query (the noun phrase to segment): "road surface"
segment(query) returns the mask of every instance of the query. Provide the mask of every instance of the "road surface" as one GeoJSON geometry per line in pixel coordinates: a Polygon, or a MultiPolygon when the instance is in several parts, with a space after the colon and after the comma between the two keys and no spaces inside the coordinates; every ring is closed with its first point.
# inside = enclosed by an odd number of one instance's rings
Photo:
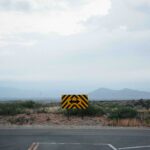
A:
{"type": "Polygon", "coordinates": [[[0,129],[0,150],[25,150],[32,149],[28,147],[32,147],[35,150],[131,150],[150,150],[150,129],[144,128],[139,129],[135,128],[112,128],[90,129],[37,129],[33,128],[35,129],[29,128],[31,129],[26,129],[22,128],[24,129],[0,129]]]}

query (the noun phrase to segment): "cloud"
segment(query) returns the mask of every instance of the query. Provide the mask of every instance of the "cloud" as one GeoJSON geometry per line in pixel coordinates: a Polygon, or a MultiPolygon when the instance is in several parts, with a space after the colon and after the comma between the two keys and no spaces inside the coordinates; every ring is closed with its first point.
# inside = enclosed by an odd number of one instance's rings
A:
{"type": "Polygon", "coordinates": [[[36,44],[37,41],[34,39],[30,40],[32,39],[25,39],[19,36],[15,35],[11,35],[7,36],[5,35],[1,35],[0,38],[0,47],[2,50],[0,50],[0,55],[1,53],[1,51],[6,48],[6,47],[10,48],[8,47],[20,46],[27,47],[31,47],[36,44]]]}
{"type": "MultiPolygon", "coordinates": [[[[0,78],[1,80],[5,80],[9,79],[14,80],[48,80],[55,80],[53,81],[62,80],[76,81],[81,82],[85,80],[89,82],[98,83],[111,81],[116,82],[126,81],[127,82],[132,81],[136,82],[149,80],[150,71],[149,70],[149,58],[148,58],[150,54],[149,50],[150,44],[148,39],[150,38],[150,31],[138,31],[130,32],[122,29],[118,29],[111,32],[106,31],[102,33],[102,31],[85,33],[81,35],[71,36],[67,37],[40,36],[40,38],[36,44],[29,48],[22,46],[14,46],[10,49],[9,47],[5,48],[8,53],[10,50],[10,55],[0,57],[0,71],[2,72],[0,78]],[[8,74],[11,69],[12,74],[8,74]]],[[[32,35],[28,35],[27,39],[33,38],[32,35]]]]}
{"type": "Polygon", "coordinates": [[[129,0],[124,1],[112,0],[111,2],[108,0],[84,0],[80,1],[68,0],[33,0],[25,1],[29,4],[27,9],[22,8],[18,9],[14,0],[13,1],[13,8],[1,9],[0,14],[0,80],[20,80],[25,81],[29,80],[46,81],[67,81],[77,85],[95,85],[102,86],[106,85],[116,86],[115,85],[123,82],[129,87],[131,82],[137,85],[140,81],[146,87],[150,89],[149,85],[145,85],[150,82],[149,59],[150,53],[149,49],[150,45],[150,27],[149,14],[140,7],[149,7],[148,0],[133,0],[132,2],[129,0]]]}
{"type": "Polygon", "coordinates": [[[117,29],[121,26],[123,26],[127,28],[127,29],[131,31],[138,30],[145,30],[150,29],[150,23],[149,19],[150,17],[150,13],[147,13],[147,9],[150,10],[150,1],[148,0],[124,0],[126,1],[122,0],[118,1],[119,0],[112,0],[111,6],[112,6],[110,10],[108,15],[104,17],[97,17],[93,16],[91,19],[87,20],[87,26],[89,26],[91,28],[100,28],[98,29],[104,28],[107,30],[111,31],[112,30],[117,29]]]}
{"type": "Polygon", "coordinates": [[[9,11],[14,11],[12,10],[21,11],[26,11],[30,9],[30,4],[28,0],[1,0],[0,3],[0,11],[6,11],[4,10],[9,11]]]}
{"type": "Polygon", "coordinates": [[[31,0],[10,0],[6,2],[3,0],[0,4],[1,8],[4,8],[3,11],[0,11],[0,34],[13,34],[27,32],[44,33],[48,34],[49,33],[54,33],[62,35],[68,35],[80,33],[85,31],[86,30],[86,26],[81,22],[83,22],[87,20],[93,16],[102,16],[107,15],[111,5],[110,0],[92,0],[94,1],[86,0],[86,1],[82,0],[80,5],[79,4],[75,6],[69,4],[69,1],[65,0],[31,0]],[[31,11],[28,12],[24,11],[26,9],[31,11]],[[11,11],[6,11],[10,9],[11,11]],[[83,4],[82,1],[84,2],[83,4]]]}

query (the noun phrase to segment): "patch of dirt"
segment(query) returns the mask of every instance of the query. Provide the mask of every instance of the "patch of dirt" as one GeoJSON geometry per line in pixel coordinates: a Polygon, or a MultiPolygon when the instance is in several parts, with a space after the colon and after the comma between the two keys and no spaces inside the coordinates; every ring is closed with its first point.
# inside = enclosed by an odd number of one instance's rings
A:
{"type": "Polygon", "coordinates": [[[82,119],[81,117],[71,116],[68,121],[68,119],[67,116],[62,115],[64,114],[54,113],[35,113],[31,114],[21,114],[14,116],[0,116],[0,124],[3,125],[7,124],[8,125],[46,125],[65,125],[84,126],[135,126],[148,126],[143,124],[143,123],[136,119],[128,119],[116,120],[112,120],[106,119],[108,118],[104,116],[88,117],[87,116],[82,119]]]}
{"type": "Polygon", "coordinates": [[[21,114],[14,116],[0,116],[0,124],[9,124],[26,125],[36,124],[41,125],[97,125],[102,126],[104,122],[104,117],[84,117],[83,119],[80,117],[71,116],[68,121],[68,117],[61,114],[53,113],[35,113],[33,114],[28,115],[26,114],[21,114]]]}

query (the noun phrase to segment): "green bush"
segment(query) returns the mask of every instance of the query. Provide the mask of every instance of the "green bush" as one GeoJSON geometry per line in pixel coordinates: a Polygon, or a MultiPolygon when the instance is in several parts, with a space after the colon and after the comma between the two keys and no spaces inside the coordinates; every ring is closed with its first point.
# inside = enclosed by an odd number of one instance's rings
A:
{"type": "Polygon", "coordinates": [[[148,117],[144,119],[145,124],[149,125],[150,127],[150,116],[148,116],[148,117]]]}
{"type": "Polygon", "coordinates": [[[18,107],[18,105],[14,103],[10,104],[11,103],[6,104],[8,103],[4,104],[0,104],[0,115],[14,115],[19,114],[24,112],[24,109],[20,107],[18,107]]]}
{"type": "Polygon", "coordinates": [[[135,118],[137,116],[137,112],[134,108],[126,107],[120,107],[113,109],[109,112],[108,117],[112,119],[116,119],[131,118],[135,118]]]}
{"type": "Polygon", "coordinates": [[[1,103],[0,104],[0,115],[14,115],[22,113],[24,113],[26,108],[27,109],[37,108],[41,106],[41,104],[39,104],[33,101],[19,101],[15,102],[1,103]]]}
{"type": "MultiPolygon", "coordinates": [[[[103,115],[104,113],[103,109],[102,108],[97,106],[98,105],[92,105],[90,104],[88,108],[84,110],[74,109],[69,110],[69,114],[72,116],[82,116],[82,115],[86,116],[90,116],[103,115]]],[[[68,111],[66,110],[64,110],[64,114],[67,115],[68,113],[68,111]]]]}
{"type": "Polygon", "coordinates": [[[48,113],[48,112],[46,108],[40,108],[35,111],[38,113],[48,113]]]}
{"type": "Polygon", "coordinates": [[[28,108],[34,108],[36,103],[35,102],[30,100],[31,101],[24,101],[19,103],[21,107],[28,108]]]}

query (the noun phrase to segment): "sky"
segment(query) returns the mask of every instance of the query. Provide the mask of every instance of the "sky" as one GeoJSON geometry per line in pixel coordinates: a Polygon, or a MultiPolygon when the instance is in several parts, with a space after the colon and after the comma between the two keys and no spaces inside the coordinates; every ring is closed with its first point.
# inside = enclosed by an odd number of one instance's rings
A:
{"type": "Polygon", "coordinates": [[[90,91],[102,87],[115,89],[128,88],[150,91],[150,0],[67,0],[0,0],[0,82],[1,86],[12,84],[15,86],[25,86],[30,85],[27,83],[38,83],[46,85],[51,89],[57,89],[64,91],[67,89],[73,92],[79,92],[90,91]]]}

